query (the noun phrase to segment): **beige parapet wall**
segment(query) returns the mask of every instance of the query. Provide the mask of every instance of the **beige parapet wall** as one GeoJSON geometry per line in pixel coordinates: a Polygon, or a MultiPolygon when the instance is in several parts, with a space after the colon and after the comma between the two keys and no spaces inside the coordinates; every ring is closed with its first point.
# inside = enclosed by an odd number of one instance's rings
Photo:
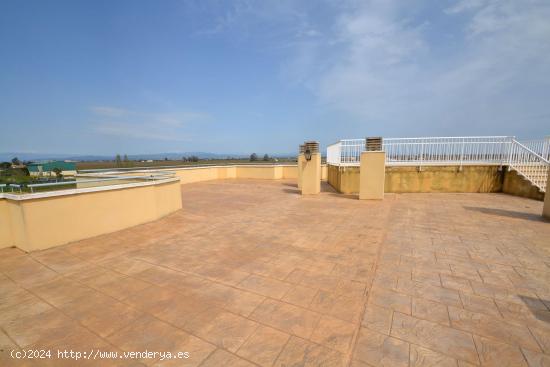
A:
{"type": "Polygon", "coordinates": [[[158,219],[177,210],[182,207],[180,183],[177,178],[163,180],[119,185],[56,191],[43,193],[17,195],[13,194],[0,194],[0,248],[14,246],[26,251],[31,251],[49,248],[119,230],[158,219]]]}
{"type": "Polygon", "coordinates": [[[110,179],[102,182],[100,181],[95,181],[92,179],[100,179],[105,177],[99,175],[91,176],[76,176],[76,188],[86,188],[104,186],[121,185],[126,184],[130,184],[138,181],[135,179],[110,179]]]}
{"type": "MultiPolygon", "coordinates": [[[[211,180],[222,179],[267,179],[271,180],[276,179],[298,179],[298,170],[297,165],[235,165],[233,166],[222,166],[200,167],[195,167],[172,169],[180,179],[182,184],[211,180]]],[[[325,174],[323,178],[326,180],[326,164],[323,169],[325,174]]]]}
{"type": "MultiPolygon", "coordinates": [[[[545,195],[544,200],[543,208],[543,212],[542,214],[546,219],[550,220],[550,195],[545,195]]],[[[550,191],[550,170],[548,170],[546,187],[548,192],[549,189],[550,191]]]]}
{"type": "MultiPolygon", "coordinates": [[[[542,201],[545,195],[528,182],[517,175],[514,171],[510,172],[506,169],[495,165],[477,166],[465,166],[461,169],[457,166],[425,166],[419,171],[418,167],[408,166],[387,166],[385,170],[385,178],[384,189],[386,193],[449,193],[453,192],[476,193],[484,193],[503,192],[514,195],[526,197],[542,201]]],[[[347,194],[358,194],[360,189],[360,167],[349,167],[328,165],[328,183],[339,192],[347,194]]]]}
{"type": "MultiPolygon", "coordinates": [[[[298,179],[298,168],[296,163],[292,165],[239,165],[217,166],[184,167],[172,168],[158,168],[153,171],[160,172],[166,171],[173,172],[180,180],[181,184],[185,184],[220,179],[266,179],[270,180],[277,179],[298,179]]],[[[150,174],[152,170],[134,170],[134,171],[122,173],[116,172],[117,175],[129,175],[150,174]]],[[[321,170],[321,180],[327,180],[327,165],[322,165],[321,170]]],[[[113,171],[108,174],[116,174],[113,171]]]]}
{"type": "MultiPolygon", "coordinates": [[[[106,177],[110,174],[125,176],[151,175],[152,170],[134,170],[130,172],[111,172],[91,173],[77,177],[77,189],[63,190],[31,194],[0,194],[0,248],[15,246],[26,251],[31,251],[49,248],[119,230],[158,219],[181,208],[182,204],[180,184],[212,180],[237,178],[260,179],[297,179],[298,173],[297,165],[232,165],[230,166],[212,166],[157,169],[152,171],[175,173],[175,177],[154,181],[138,182],[134,179],[109,180],[104,183],[92,182],[78,182],[82,180],[106,177]]],[[[322,178],[327,179],[327,166],[322,166],[322,178]]]]}

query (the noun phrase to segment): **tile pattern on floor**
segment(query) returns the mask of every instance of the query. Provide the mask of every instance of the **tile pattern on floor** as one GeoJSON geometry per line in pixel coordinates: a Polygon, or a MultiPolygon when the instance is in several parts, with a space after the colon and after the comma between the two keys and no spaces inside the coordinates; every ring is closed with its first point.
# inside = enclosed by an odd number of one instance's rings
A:
{"type": "MultiPolygon", "coordinates": [[[[41,252],[25,254],[15,249],[0,250],[0,365],[74,365],[73,361],[20,361],[9,358],[9,350],[27,348],[122,351],[189,351],[185,366],[547,366],[550,361],[550,223],[540,220],[541,202],[499,194],[387,194],[385,201],[361,201],[336,194],[327,186],[319,196],[301,197],[292,181],[225,180],[182,185],[183,209],[158,221],[41,252]]],[[[181,365],[181,361],[154,359],[83,361],[83,365],[181,365]]]]}

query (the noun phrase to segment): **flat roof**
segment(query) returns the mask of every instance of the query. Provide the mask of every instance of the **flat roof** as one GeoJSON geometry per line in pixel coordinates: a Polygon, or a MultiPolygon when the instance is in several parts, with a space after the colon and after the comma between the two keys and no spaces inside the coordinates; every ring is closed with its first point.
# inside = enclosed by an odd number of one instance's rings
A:
{"type": "MultiPolygon", "coordinates": [[[[26,254],[16,249],[0,249],[0,336],[6,352],[16,348],[118,351],[153,351],[190,352],[188,363],[201,366],[236,365],[242,366],[275,365],[377,366],[382,362],[394,366],[411,366],[428,362],[436,365],[479,364],[483,363],[524,365],[550,359],[550,223],[541,219],[542,202],[501,194],[387,194],[384,201],[360,201],[353,197],[334,193],[327,185],[318,196],[301,197],[294,181],[234,180],[194,183],[181,186],[183,209],[157,221],[44,251],[26,254]]],[[[151,365],[161,361],[157,358],[126,361],[151,365]]]]}

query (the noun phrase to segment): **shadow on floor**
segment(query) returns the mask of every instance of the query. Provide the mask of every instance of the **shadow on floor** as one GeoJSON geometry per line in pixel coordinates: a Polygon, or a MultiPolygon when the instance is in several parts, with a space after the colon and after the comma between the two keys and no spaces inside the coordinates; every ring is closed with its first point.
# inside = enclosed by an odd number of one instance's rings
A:
{"type": "Polygon", "coordinates": [[[512,218],[543,222],[547,221],[541,215],[530,213],[521,212],[502,209],[480,207],[464,206],[466,210],[476,211],[485,214],[493,215],[512,218]]]}
{"type": "Polygon", "coordinates": [[[283,191],[283,192],[287,193],[296,194],[301,194],[301,190],[297,189],[284,188],[283,191]]]}
{"type": "Polygon", "coordinates": [[[336,193],[329,193],[330,196],[336,197],[340,198],[345,199],[359,200],[359,196],[356,194],[345,194],[334,192],[336,193]]]}
{"type": "Polygon", "coordinates": [[[322,181],[321,184],[321,192],[336,193],[338,192],[330,185],[326,181],[322,181]]]}
{"type": "Polygon", "coordinates": [[[298,186],[297,184],[291,183],[283,183],[284,186],[287,186],[297,188],[298,186]]]}
{"type": "Polygon", "coordinates": [[[546,300],[542,300],[542,301],[537,298],[529,297],[530,296],[518,295],[521,299],[529,309],[535,318],[543,322],[550,324],[550,313],[547,309],[543,309],[546,305],[550,304],[550,301],[546,300]]]}
{"type": "MultiPolygon", "coordinates": [[[[331,196],[347,199],[352,199],[357,200],[359,195],[351,194],[343,194],[339,193],[331,186],[326,182],[321,182],[321,193],[327,193],[331,196]]],[[[293,188],[283,188],[283,192],[291,194],[301,194],[301,190],[297,188],[297,184],[285,183],[284,186],[295,187],[293,188]]]]}

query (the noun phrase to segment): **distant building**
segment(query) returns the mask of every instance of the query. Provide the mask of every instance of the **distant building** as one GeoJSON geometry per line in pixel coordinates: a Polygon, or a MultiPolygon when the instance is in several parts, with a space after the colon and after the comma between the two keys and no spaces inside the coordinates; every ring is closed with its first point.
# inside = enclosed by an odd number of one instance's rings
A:
{"type": "Polygon", "coordinates": [[[60,168],[64,176],[69,175],[76,175],[76,166],[75,162],[59,161],[47,161],[45,162],[30,163],[26,165],[26,166],[31,176],[52,175],[56,174],[52,171],[56,168],[60,168]]]}

